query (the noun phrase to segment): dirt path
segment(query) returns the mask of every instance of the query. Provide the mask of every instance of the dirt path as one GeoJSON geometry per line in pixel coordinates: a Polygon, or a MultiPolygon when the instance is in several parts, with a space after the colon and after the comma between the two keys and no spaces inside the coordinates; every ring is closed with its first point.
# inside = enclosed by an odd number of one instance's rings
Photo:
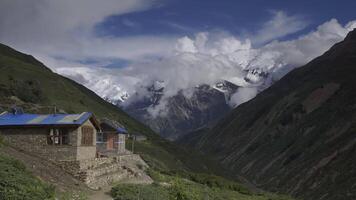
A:
{"type": "Polygon", "coordinates": [[[109,193],[111,189],[111,187],[109,186],[107,187],[101,189],[101,190],[93,192],[93,194],[89,196],[89,199],[87,200],[113,200],[113,199],[109,194],[109,193]]]}

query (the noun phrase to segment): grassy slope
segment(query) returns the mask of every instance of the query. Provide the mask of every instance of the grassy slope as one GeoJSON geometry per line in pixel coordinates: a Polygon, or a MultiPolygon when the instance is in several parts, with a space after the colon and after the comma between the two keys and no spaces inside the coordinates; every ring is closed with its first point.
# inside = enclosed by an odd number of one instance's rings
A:
{"type": "Polygon", "coordinates": [[[334,46],[325,54],[306,65],[291,72],[278,82],[252,100],[238,107],[198,140],[193,142],[204,152],[216,155],[221,161],[234,170],[263,187],[273,191],[282,191],[308,199],[356,199],[356,139],[355,135],[356,109],[355,77],[356,71],[356,29],[344,41],[334,46]],[[339,85],[337,90],[329,96],[324,94],[331,90],[330,85],[339,85]],[[315,110],[308,111],[308,107],[315,105],[315,110]]]}
{"type": "Polygon", "coordinates": [[[219,177],[203,174],[191,174],[184,178],[160,173],[153,170],[149,170],[150,176],[154,179],[154,183],[150,185],[142,185],[138,186],[136,185],[118,184],[112,188],[111,193],[115,200],[133,200],[137,199],[152,200],[162,199],[167,200],[200,200],[204,199],[221,200],[291,200],[291,198],[285,196],[270,194],[254,194],[245,189],[235,182],[228,181],[219,177]]]}
{"type": "MultiPolygon", "coordinates": [[[[71,80],[54,73],[47,68],[31,56],[20,53],[4,45],[0,45],[0,106],[4,109],[8,109],[14,104],[23,106],[27,111],[36,112],[49,112],[53,105],[70,113],[77,113],[85,111],[93,112],[99,118],[104,117],[108,117],[118,121],[125,125],[130,132],[139,132],[147,136],[148,140],[144,142],[139,142],[135,144],[136,152],[140,153],[156,173],[171,174],[167,177],[178,176],[191,178],[186,174],[203,173],[214,173],[229,176],[223,173],[227,172],[213,163],[192,152],[188,152],[161,138],[148,128],[135,120],[118,108],[108,103],[91,91],[79,84],[71,80]]],[[[220,181],[224,182],[224,178],[220,181]]]]}
{"type": "MultiPolygon", "coordinates": [[[[10,199],[21,199],[25,200],[40,199],[54,199],[54,194],[55,192],[52,186],[48,185],[32,175],[21,162],[0,153],[0,198],[5,200],[10,199]]],[[[4,147],[0,136],[0,148],[4,147]]]]}
{"type": "Polygon", "coordinates": [[[205,168],[198,162],[190,158],[187,153],[168,142],[162,139],[151,130],[142,124],[133,119],[117,107],[103,100],[93,92],[71,80],[54,73],[47,68],[31,56],[22,54],[4,45],[0,45],[0,107],[7,109],[14,104],[19,104],[24,106],[26,110],[33,111],[33,107],[39,108],[33,112],[50,112],[51,106],[55,105],[69,113],[79,113],[85,111],[93,112],[98,118],[107,117],[117,120],[126,126],[130,132],[138,132],[146,135],[150,139],[144,146],[152,151],[158,151],[146,156],[160,162],[163,167],[169,169],[176,169],[174,168],[187,169],[193,168],[200,170],[205,168]],[[15,98],[7,98],[11,96],[17,96],[20,101],[15,98]]]}

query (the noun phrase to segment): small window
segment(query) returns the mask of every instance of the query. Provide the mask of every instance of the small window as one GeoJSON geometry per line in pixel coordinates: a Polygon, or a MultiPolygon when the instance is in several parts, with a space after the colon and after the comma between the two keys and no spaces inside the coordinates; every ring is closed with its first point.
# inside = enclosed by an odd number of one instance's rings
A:
{"type": "Polygon", "coordinates": [[[97,135],[97,142],[99,143],[103,143],[104,141],[104,134],[102,132],[98,132],[97,135]]]}
{"type": "Polygon", "coordinates": [[[68,145],[69,143],[69,131],[66,129],[50,129],[50,131],[47,137],[47,144],[50,145],[68,145]]]}
{"type": "Polygon", "coordinates": [[[92,127],[88,126],[83,126],[82,129],[82,135],[81,144],[84,146],[92,146],[93,144],[93,137],[94,131],[92,127]]]}

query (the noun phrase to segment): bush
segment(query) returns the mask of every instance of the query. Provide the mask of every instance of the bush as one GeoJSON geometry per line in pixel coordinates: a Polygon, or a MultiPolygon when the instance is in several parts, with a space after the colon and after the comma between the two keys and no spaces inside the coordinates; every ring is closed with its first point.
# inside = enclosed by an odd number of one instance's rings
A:
{"type": "Polygon", "coordinates": [[[116,200],[134,200],[138,199],[145,200],[155,200],[160,199],[164,200],[169,199],[169,194],[167,189],[161,186],[156,184],[146,185],[123,184],[122,184],[119,184],[112,188],[111,192],[111,196],[116,200]]]}
{"type": "Polygon", "coordinates": [[[170,186],[170,200],[198,200],[199,198],[198,190],[193,187],[189,187],[189,185],[185,183],[184,184],[182,179],[176,178],[173,183],[172,186],[171,188],[170,186]]]}
{"type": "Polygon", "coordinates": [[[38,199],[45,200],[54,199],[54,187],[46,184],[32,175],[25,167],[22,163],[14,159],[5,156],[0,154],[0,199],[5,200],[16,200],[14,199],[29,200],[38,199]]]}
{"type": "Polygon", "coordinates": [[[169,176],[173,176],[185,178],[197,183],[207,186],[210,188],[216,188],[229,190],[236,191],[242,194],[250,195],[253,193],[252,192],[242,185],[238,183],[219,176],[202,173],[196,173],[181,171],[164,171],[160,173],[162,173],[169,176]]]}
{"type": "Polygon", "coordinates": [[[12,95],[16,96],[20,99],[25,102],[38,103],[42,101],[43,101],[44,98],[40,83],[37,81],[31,80],[21,81],[13,80],[11,83],[10,88],[12,95]]]}

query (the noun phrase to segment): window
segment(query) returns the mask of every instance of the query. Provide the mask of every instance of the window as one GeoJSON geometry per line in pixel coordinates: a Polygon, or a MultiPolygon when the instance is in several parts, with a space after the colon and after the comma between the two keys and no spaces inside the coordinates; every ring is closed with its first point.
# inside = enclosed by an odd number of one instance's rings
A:
{"type": "Polygon", "coordinates": [[[92,146],[93,144],[93,136],[94,132],[92,127],[88,126],[83,126],[82,129],[82,135],[81,144],[84,146],[92,146]]]}
{"type": "Polygon", "coordinates": [[[97,143],[103,143],[104,141],[104,133],[102,132],[98,132],[97,135],[97,143]]]}
{"type": "Polygon", "coordinates": [[[69,131],[66,129],[50,129],[50,131],[47,137],[47,144],[50,145],[68,145],[69,143],[69,131]]]}

